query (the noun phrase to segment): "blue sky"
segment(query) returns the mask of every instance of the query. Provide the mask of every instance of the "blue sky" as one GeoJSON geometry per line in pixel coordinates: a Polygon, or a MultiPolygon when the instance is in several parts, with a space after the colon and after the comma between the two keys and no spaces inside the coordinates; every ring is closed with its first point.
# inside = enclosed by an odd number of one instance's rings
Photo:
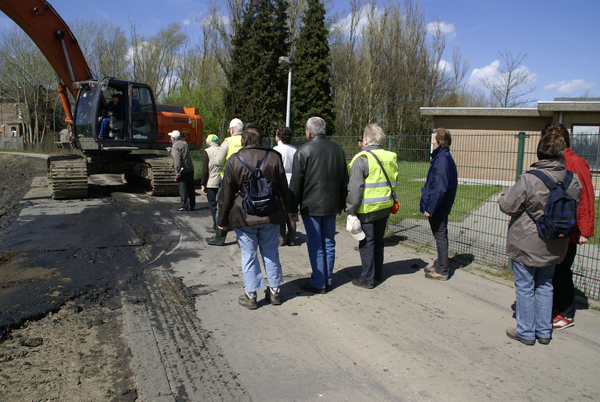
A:
{"type": "MultiPolygon", "coordinates": [[[[559,97],[572,97],[579,96],[589,89],[590,95],[600,97],[600,0],[544,0],[420,0],[419,5],[427,14],[429,22],[439,21],[446,36],[446,60],[451,61],[452,49],[455,44],[459,45],[463,57],[469,61],[471,68],[466,78],[473,85],[480,85],[478,78],[493,75],[500,56],[497,51],[509,50],[514,54],[528,54],[522,65],[537,77],[534,84],[537,88],[531,97],[546,101],[559,97]]],[[[134,19],[138,28],[142,33],[153,34],[173,21],[182,23],[190,35],[199,35],[195,19],[208,13],[209,0],[106,0],[101,2],[86,0],[58,0],[50,2],[66,21],[97,19],[111,21],[128,31],[130,18],[134,19]]],[[[348,1],[333,0],[327,7],[333,12],[343,14],[350,9],[348,1]]],[[[2,14],[0,18],[0,28],[12,27],[12,22],[2,14]]]]}

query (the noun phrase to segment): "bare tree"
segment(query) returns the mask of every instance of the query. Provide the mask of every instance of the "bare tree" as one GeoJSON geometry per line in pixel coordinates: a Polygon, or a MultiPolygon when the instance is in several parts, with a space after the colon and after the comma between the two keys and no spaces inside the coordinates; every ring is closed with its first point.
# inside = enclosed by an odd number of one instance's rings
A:
{"type": "Polygon", "coordinates": [[[20,28],[16,28],[3,32],[0,36],[0,80],[6,93],[2,96],[7,100],[15,103],[21,120],[24,124],[24,141],[29,143],[42,141],[45,133],[49,126],[52,115],[49,111],[55,97],[56,76],[52,68],[37,47],[20,28]]]}
{"type": "Polygon", "coordinates": [[[229,70],[230,58],[232,50],[232,40],[235,34],[237,27],[241,24],[244,8],[248,0],[220,0],[227,10],[227,14],[223,14],[221,5],[217,4],[217,0],[211,0],[209,7],[209,16],[197,21],[203,30],[203,34],[208,37],[211,44],[211,47],[225,73],[229,70]]]}
{"type": "Polygon", "coordinates": [[[526,97],[537,89],[535,86],[527,87],[530,84],[535,81],[536,77],[522,64],[527,55],[519,53],[515,58],[510,50],[505,49],[504,53],[498,52],[502,59],[503,63],[500,67],[497,75],[493,77],[489,77],[481,80],[482,83],[490,92],[493,104],[500,107],[516,107],[523,106],[535,101],[535,99],[526,99],[526,97]]]}
{"type": "Polygon", "coordinates": [[[454,45],[453,50],[452,58],[453,74],[453,91],[456,93],[462,85],[462,81],[463,81],[470,68],[470,64],[468,60],[464,59],[463,58],[458,45],[454,45]]]}
{"type": "Polygon", "coordinates": [[[81,22],[77,20],[69,24],[81,48],[90,69],[95,77],[107,77],[126,78],[127,74],[128,59],[127,55],[128,47],[128,41],[122,28],[111,23],[104,21],[99,22],[95,20],[81,22]]]}
{"type": "Polygon", "coordinates": [[[132,80],[146,83],[153,88],[156,98],[158,99],[167,94],[178,85],[178,78],[175,74],[176,68],[181,61],[181,56],[180,51],[183,44],[187,42],[188,38],[186,34],[181,30],[181,26],[177,23],[171,23],[166,29],[162,29],[155,35],[151,37],[146,37],[140,34],[133,20],[131,22],[131,53],[130,76],[132,80]]]}

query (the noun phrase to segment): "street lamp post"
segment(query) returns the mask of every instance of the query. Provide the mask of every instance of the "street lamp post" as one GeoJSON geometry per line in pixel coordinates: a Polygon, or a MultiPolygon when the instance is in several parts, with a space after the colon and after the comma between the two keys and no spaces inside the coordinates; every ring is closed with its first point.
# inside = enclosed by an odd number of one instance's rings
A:
{"type": "Polygon", "coordinates": [[[288,76],[288,88],[287,97],[286,120],[286,126],[290,128],[290,115],[291,95],[291,91],[292,69],[292,65],[294,62],[294,58],[290,57],[281,56],[279,59],[279,64],[287,63],[289,67],[288,76]]]}

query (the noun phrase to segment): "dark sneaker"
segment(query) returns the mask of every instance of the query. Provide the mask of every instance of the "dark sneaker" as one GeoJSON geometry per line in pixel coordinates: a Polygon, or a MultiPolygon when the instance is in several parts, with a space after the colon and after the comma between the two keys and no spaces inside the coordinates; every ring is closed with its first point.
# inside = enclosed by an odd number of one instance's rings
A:
{"type": "Polygon", "coordinates": [[[187,208],[186,207],[182,207],[177,210],[179,211],[187,211],[187,208]]]}
{"type": "Polygon", "coordinates": [[[428,266],[424,268],[424,272],[427,273],[431,273],[435,272],[435,269],[432,264],[431,266],[428,266]]]}
{"type": "Polygon", "coordinates": [[[560,314],[557,314],[553,319],[552,326],[554,330],[560,330],[568,328],[573,326],[574,324],[574,319],[565,317],[560,314]]]}
{"type": "Polygon", "coordinates": [[[426,273],[425,276],[428,279],[444,281],[448,280],[448,275],[441,275],[434,271],[435,272],[426,273]]]}
{"type": "Polygon", "coordinates": [[[536,335],[536,339],[539,344],[544,345],[548,345],[550,343],[551,339],[552,338],[545,338],[537,337],[536,335]]]}
{"type": "Polygon", "coordinates": [[[352,284],[358,287],[364,288],[367,289],[373,289],[374,287],[374,285],[373,284],[369,284],[364,281],[362,277],[360,277],[352,280],[352,284]]]}
{"type": "Polygon", "coordinates": [[[383,275],[376,275],[375,277],[374,275],[374,280],[380,282],[382,282],[384,278],[383,279],[383,275]]]}
{"type": "Polygon", "coordinates": [[[271,303],[269,304],[276,305],[281,305],[282,303],[281,301],[280,290],[275,291],[277,292],[272,292],[271,288],[267,287],[265,291],[265,299],[271,303]]]}
{"type": "Polygon", "coordinates": [[[299,287],[301,290],[310,292],[318,294],[324,294],[327,292],[326,288],[323,288],[321,289],[313,287],[309,282],[306,283],[299,286],[299,287]]]}
{"type": "Polygon", "coordinates": [[[331,292],[333,288],[332,285],[333,284],[326,284],[326,292],[331,292]]]}
{"type": "Polygon", "coordinates": [[[518,336],[514,333],[514,328],[507,328],[506,331],[506,335],[510,338],[514,340],[516,340],[528,346],[533,346],[535,343],[535,338],[534,340],[530,340],[524,339],[518,336]]]}
{"type": "Polygon", "coordinates": [[[206,242],[208,245],[217,246],[224,246],[224,242],[222,242],[218,241],[213,238],[206,238],[206,242]]]}
{"type": "Polygon", "coordinates": [[[253,298],[249,298],[247,294],[244,291],[244,294],[239,297],[238,301],[239,305],[251,310],[257,309],[257,298],[256,294],[253,298]]]}

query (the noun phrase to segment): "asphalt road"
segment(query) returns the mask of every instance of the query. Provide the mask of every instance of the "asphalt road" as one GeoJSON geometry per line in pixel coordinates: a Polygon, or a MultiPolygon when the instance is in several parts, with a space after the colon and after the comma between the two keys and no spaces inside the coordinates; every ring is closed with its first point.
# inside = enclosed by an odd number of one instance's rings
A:
{"type": "MultiPolygon", "coordinates": [[[[372,290],[357,289],[349,282],[360,272],[360,257],[354,249],[356,242],[342,228],[338,234],[334,290],[322,296],[300,292],[298,287],[310,273],[303,226],[299,224],[299,246],[279,248],[286,283],[282,287],[283,305],[268,306],[260,293],[258,310],[250,311],[238,306],[237,299],[243,290],[239,250],[231,233],[225,247],[210,247],[204,241],[211,218],[204,197],[198,197],[199,211],[177,213],[177,198],[156,198],[130,191],[108,178],[99,178],[98,198],[79,201],[55,202],[43,198],[43,186],[29,193],[18,224],[7,239],[2,250],[24,258],[10,262],[15,272],[38,268],[50,273],[29,295],[41,294],[45,303],[70,297],[70,293],[97,289],[89,294],[120,296],[132,356],[131,363],[140,401],[206,400],[305,401],[359,401],[600,400],[600,314],[594,310],[578,310],[574,327],[554,333],[551,345],[528,347],[505,337],[505,328],[516,324],[513,317],[514,290],[511,282],[484,274],[473,265],[458,268],[447,283],[425,280],[423,270],[435,257],[401,244],[386,247],[384,281],[372,290]]],[[[14,307],[12,317],[18,319],[19,306],[14,307]]]]}

